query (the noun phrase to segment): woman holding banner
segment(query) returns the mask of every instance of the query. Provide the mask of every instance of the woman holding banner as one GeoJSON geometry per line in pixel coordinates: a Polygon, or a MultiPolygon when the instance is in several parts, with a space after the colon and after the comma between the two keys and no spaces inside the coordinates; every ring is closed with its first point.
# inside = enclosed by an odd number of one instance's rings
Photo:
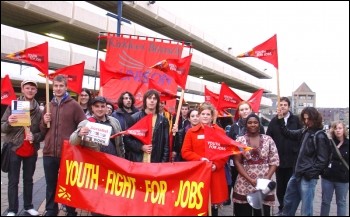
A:
{"type": "Polygon", "coordinates": [[[190,128],[186,134],[181,152],[182,158],[186,161],[204,161],[211,162],[212,166],[211,187],[211,198],[210,198],[212,206],[211,207],[212,216],[218,216],[218,206],[224,203],[228,198],[227,186],[226,182],[224,166],[228,159],[227,157],[222,159],[211,161],[207,158],[205,152],[204,129],[204,125],[210,126],[214,128],[215,130],[224,131],[223,129],[215,124],[212,124],[213,118],[215,113],[215,109],[213,105],[205,101],[199,108],[199,118],[200,124],[194,127],[190,128]]]}

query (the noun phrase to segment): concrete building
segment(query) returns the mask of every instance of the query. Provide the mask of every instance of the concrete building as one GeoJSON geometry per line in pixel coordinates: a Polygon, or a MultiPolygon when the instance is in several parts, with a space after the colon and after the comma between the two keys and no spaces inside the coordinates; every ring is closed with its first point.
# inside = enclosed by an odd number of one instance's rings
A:
{"type": "MultiPolygon", "coordinates": [[[[23,78],[30,77],[38,80],[40,88],[45,89],[45,79],[36,75],[38,71],[17,62],[14,67],[11,61],[11,69],[5,55],[25,49],[47,41],[49,42],[49,68],[53,70],[85,61],[85,75],[83,81],[83,87],[99,90],[99,65],[96,57],[104,59],[105,55],[103,42],[97,51],[97,39],[101,32],[116,32],[117,22],[114,18],[106,16],[106,12],[117,13],[117,1],[89,1],[93,6],[86,8],[74,1],[2,1],[1,26],[1,76],[4,77],[8,72],[17,92],[23,78]],[[65,36],[65,40],[58,40],[44,35],[48,33],[65,36]]],[[[213,39],[206,33],[191,25],[189,21],[184,21],[175,16],[176,11],[170,12],[166,9],[160,7],[156,4],[151,4],[147,1],[123,1],[123,17],[130,20],[132,24],[122,24],[121,29],[121,34],[146,35],[151,37],[162,38],[191,42],[194,48],[190,71],[186,86],[185,101],[199,103],[204,101],[204,85],[209,86],[213,92],[220,93],[220,82],[225,81],[243,99],[248,99],[252,93],[261,88],[267,93],[271,92],[272,75],[267,72],[257,69],[232,55],[228,51],[228,46],[220,44],[219,39],[213,39]]],[[[272,103],[270,99],[263,97],[261,103],[261,108],[268,108],[272,103]]],[[[39,95],[39,101],[43,100],[44,95],[39,95]]]]}
{"type": "Polygon", "coordinates": [[[292,98],[291,105],[293,113],[298,114],[302,111],[304,107],[316,107],[316,93],[311,90],[305,82],[303,82],[293,93],[292,98]]]}

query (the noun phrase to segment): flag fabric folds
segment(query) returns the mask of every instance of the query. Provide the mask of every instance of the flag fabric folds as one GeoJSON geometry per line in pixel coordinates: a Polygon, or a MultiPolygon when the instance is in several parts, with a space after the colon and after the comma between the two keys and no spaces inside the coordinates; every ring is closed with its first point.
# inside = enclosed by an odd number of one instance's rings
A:
{"type": "Polygon", "coordinates": [[[153,89],[157,90],[160,94],[160,101],[165,101],[169,100],[176,99],[177,95],[177,89],[171,90],[167,87],[163,87],[157,84],[157,83],[154,79],[150,78],[149,79],[149,84],[148,82],[149,87],[147,88],[152,89],[153,89]]]}
{"type": "Polygon", "coordinates": [[[109,80],[114,79],[120,79],[125,77],[132,76],[132,74],[129,74],[112,69],[112,67],[107,65],[106,62],[100,59],[99,64],[100,62],[100,87],[103,87],[109,80]]]}
{"type": "Polygon", "coordinates": [[[38,46],[31,47],[21,51],[7,55],[6,58],[10,58],[10,59],[23,61],[33,66],[46,76],[48,75],[48,42],[45,42],[45,43],[37,45],[38,46]]]}
{"type": "Polygon", "coordinates": [[[252,107],[252,111],[256,113],[258,113],[260,108],[261,101],[264,89],[260,89],[258,90],[252,94],[252,95],[248,100],[248,101],[251,105],[252,107]]]}
{"type": "Polygon", "coordinates": [[[215,160],[224,158],[228,156],[236,154],[240,154],[243,151],[247,151],[251,150],[251,148],[247,146],[232,139],[226,135],[224,131],[217,130],[214,128],[204,125],[205,143],[205,149],[206,157],[210,160],[215,160]]]}
{"type": "Polygon", "coordinates": [[[7,75],[3,78],[1,78],[1,103],[2,105],[6,105],[10,106],[12,101],[12,100],[16,100],[16,95],[14,89],[10,80],[9,75],[7,75]]]}
{"type": "Polygon", "coordinates": [[[153,114],[149,114],[147,115],[138,121],[132,126],[126,130],[115,134],[110,137],[111,138],[122,135],[130,135],[136,138],[146,145],[151,144],[152,138],[152,120],[153,114]]]}
{"type": "Polygon", "coordinates": [[[251,50],[247,52],[241,54],[237,56],[238,58],[247,57],[255,57],[263,60],[274,65],[275,68],[278,69],[278,57],[277,40],[277,36],[276,34],[270,38],[266,41],[258,45],[251,50]]]}
{"type": "Polygon", "coordinates": [[[242,100],[234,91],[230,89],[230,87],[223,82],[221,84],[220,94],[219,96],[217,109],[220,110],[227,108],[237,108],[238,105],[242,100]]]}
{"type": "Polygon", "coordinates": [[[210,102],[216,109],[217,107],[219,98],[219,94],[217,94],[209,90],[206,86],[205,84],[204,91],[205,101],[208,102],[210,102]]]}
{"type": "Polygon", "coordinates": [[[85,61],[81,62],[81,63],[65,67],[57,70],[53,73],[50,73],[49,75],[49,79],[52,80],[53,80],[55,76],[60,75],[64,75],[67,79],[67,88],[76,93],[80,93],[82,89],[83,78],[84,72],[85,61]]]}
{"type": "Polygon", "coordinates": [[[177,59],[169,59],[163,60],[150,67],[151,68],[157,69],[164,72],[174,78],[175,82],[183,89],[185,89],[187,79],[190,67],[192,57],[192,53],[188,56],[183,58],[177,59]]]}

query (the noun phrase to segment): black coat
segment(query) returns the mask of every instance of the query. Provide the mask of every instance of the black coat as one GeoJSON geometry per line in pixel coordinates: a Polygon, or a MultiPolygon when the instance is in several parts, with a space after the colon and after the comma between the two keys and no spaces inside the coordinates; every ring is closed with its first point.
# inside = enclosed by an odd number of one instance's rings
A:
{"type": "Polygon", "coordinates": [[[297,139],[301,145],[299,153],[295,164],[294,173],[295,177],[299,178],[303,177],[308,180],[313,179],[318,179],[320,175],[328,165],[329,157],[329,153],[331,152],[331,148],[328,137],[325,133],[318,133],[316,137],[316,144],[314,144],[314,136],[317,131],[322,129],[317,129],[313,128],[311,129],[307,129],[289,130],[285,125],[283,117],[282,119],[278,119],[278,124],[280,125],[283,135],[284,135],[292,139],[297,139]]]}
{"type": "MultiPolygon", "coordinates": [[[[334,145],[332,145],[332,155],[331,164],[330,168],[327,168],[325,172],[322,176],[322,178],[324,178],[330,181],[334,182],[349,183],[349,171],[342,162],[335,149],[334,145]]],[[[338,150],[340,150],[339,151],[343,158],[347,163],[349,166],[349,139],[345,138],[343,143],[338,150]]],[[[333,140],[337,146],[340,142],[336,139],[333,140]]]]}
{"type": "MultiPolygon", "coordinates": [[[[300,147],[300,143],[297,139],[292,139],[283,135],[280,127],[278,123],[277,122],[278,118],[274,117],[270,122],[266,133],[267,135],[271,136],[275,143],[278,150],[279,157],[280,159],[280,163],[279,168],[290,168],[294,167],[298,154],[300,147]]],[[[290,111],[290,116],[288,117],[287,124],[287,128],[291,130],[295,130],[303,128],[297,116],[293,115],[290,111]]]]}
{"type": "MultiPolygon", "coordinates": [[[[161,115],[157,114],[157,117],[153,132],[152,139],[152,144],[151,161],[152,163],[167,162],[169,161],[169,124],[167,119],[161,115]]],[[[142,147],[144,144],[137,139],[131,136],[125,136],[124,139],[126,154],[128,160],[136,162],[142,162],[143,158],[143,154],[142,147]]],[[[133,119],[135,123],[147,115],[143,110],[132,115],[132,119],[133,119]]]]}

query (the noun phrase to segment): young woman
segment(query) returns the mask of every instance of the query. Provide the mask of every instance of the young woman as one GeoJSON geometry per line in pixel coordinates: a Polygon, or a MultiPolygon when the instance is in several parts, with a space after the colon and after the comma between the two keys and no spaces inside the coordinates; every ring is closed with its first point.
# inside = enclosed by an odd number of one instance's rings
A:
{"type": "MultiPolygon", "coordinates": [[[[348,208],[346,200],[349,189],[349,171],[340,159],[340,158],[332,144],[332,158],[330,163],[324,174],[323,173],[321,181],[322,191],[322,201],[320,215],[323,216],[329,216],[330,206],[334,191],[336,196],[337,212],[337,216],[346,216],[348,208]]],[[[349,164],[349,140],[347,137],[347,133],[346,128],[344,123],[340,121],[337,121],[332,124],[330,131],[331,137],[337,146],[339,152],[345,161],[349,164]]]]}
{"type": "Polygon", "coordinates": [[[258,178],[270,179],[275,172],[279,163],[279,158],[276,146],[273,140],[270,136],[264,134],[260,134],[260,121],[258,116],[252,113],[247,118],[245,125],[246,129],[246,134],[237,138],[237,141],[253,148],[252,150],[234,156],[234,162],[238,172],[239,172],[233,193],[234,209],[234,214],[237,216],[259,216],[263,215],[268,216],[270,215],[270,207],[274,205],[275,199],[274,192],[269,193],[265,198],[263,202],[263,209],[253,209],[249,204],[247,200],[247,195],[255,191],[258,178]],[[260,212],[263,211],[263,214],[260,212]]]}
{"type": "Polygon", "coordinates": [[[172,155],[174,159],[175,162],[179,162],[184,160],[183,159],[181,155],[181,151],[183,144],[184,138],[189,128],[196,126],[199,124],[199,117],[198,110],[194,109],[193,109],[188,112],[187,118],[190,122],[191,123],[184,128],[183,128],[178,131],[173,128],[174,131],[177,132],[175,136],[174,143],[173,151],[172,155]]]}
{"type": "MultiPolygon", "coordinates": [[[[209,161],[205,156],[204,128],[204,124],[205,125],[212,127],[216,130],[224,131],[222,128],[212,123],[214,115],[215,109],[211,103],[205,102],[200,106],[199,111],[199,119],[200,123],[196,126],[189,129],[186,134],[181,151],[182,157],[185,161],[209,161]]],[[[211,191],[212,215],[217,217],[218,213],[218,206],[224,203],[228,198],[227,186],[226,182],[224,166],[227,161],[227,157],[222,159],[212,161],[212,168],[211,185],[210,187],[211,191]]]]}

